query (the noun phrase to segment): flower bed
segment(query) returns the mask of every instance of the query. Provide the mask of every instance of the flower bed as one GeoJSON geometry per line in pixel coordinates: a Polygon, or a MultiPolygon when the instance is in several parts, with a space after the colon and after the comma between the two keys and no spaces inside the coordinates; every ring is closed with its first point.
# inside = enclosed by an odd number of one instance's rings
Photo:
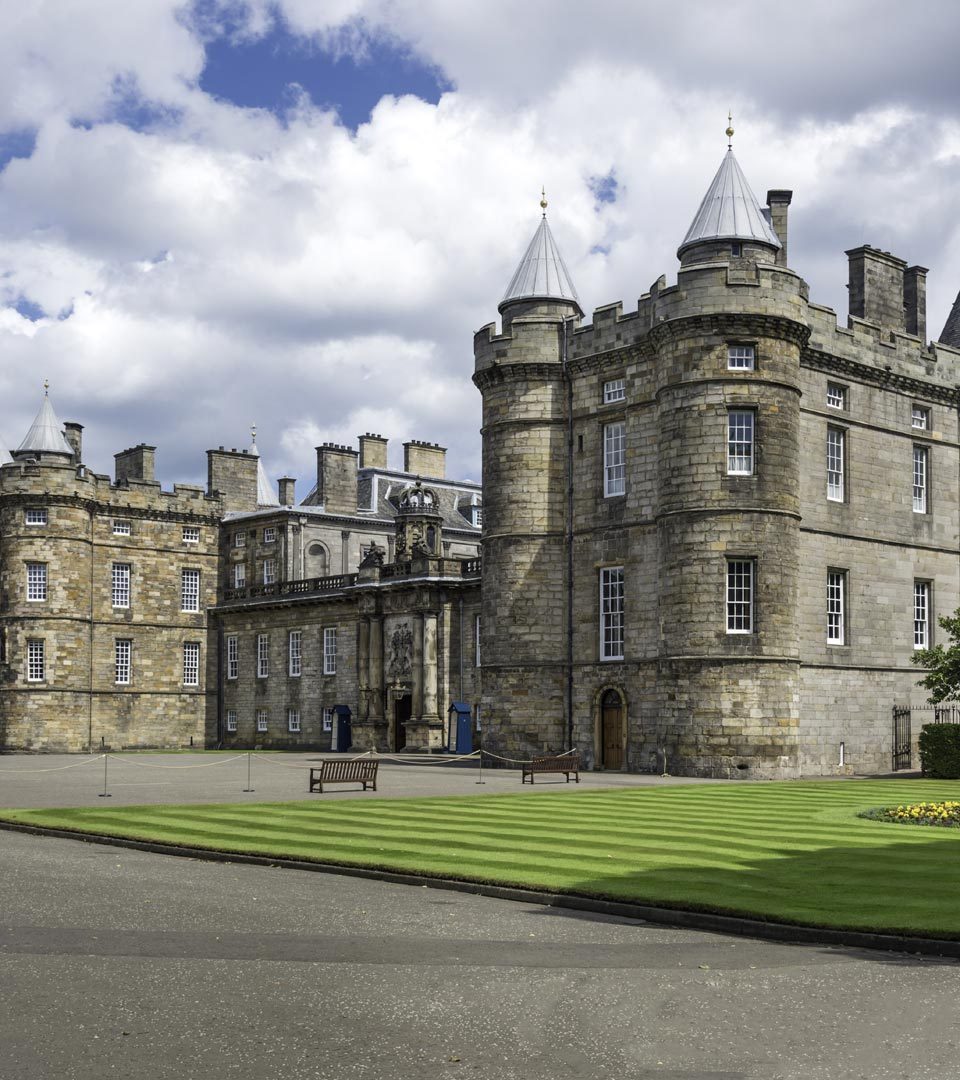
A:
{"type": "Polygon", "coordinates": [[[940,802],[924,802],[893,807],[877,808],[865,812],[859,816],[875,820],[903,824],[924,825],[944,827],[960,827],[960,801],[944,801],[940,802]]]}

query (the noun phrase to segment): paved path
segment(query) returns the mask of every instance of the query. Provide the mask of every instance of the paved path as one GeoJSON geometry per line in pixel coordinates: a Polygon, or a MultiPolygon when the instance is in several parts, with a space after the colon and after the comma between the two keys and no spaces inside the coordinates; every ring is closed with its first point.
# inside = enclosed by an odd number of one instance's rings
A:
{"type": "Polygon", "coordinates": [[[730,782],[619,773],[581,772],[581,784],[566,783],[562,776],[539,777],[534,784],[522,784],[519,770],[483,768],[482,777],[477,767],[438,763],[424,764],[423,756],[404,763],[385,761],[380,766],[376,796],[353,786],[335,786],[322,795],[307,793],[308,767],[321,759],[319,754],[252,754],[248,784],[248,754],[135,754],[110,754],[105,777],[110,799],[99,798],[105,787],[103,756],[0,754],[0,807],[61,807],[91,805],[133,805],[151,803],[258,802],[307,799],[318,800],[439,795],[473,795],[571,790],[590,790],[671,784],[734,783],[730,782]]]}
{"type": "Polygon", "coordinates": [[[321,874],[170,858],[85,843],[0,832],[0,1075],[6,1080],[135,1078],[139,1080],[351,1080],[476,1077],[485,1080],[849,1080],[959,1080],[957,963],[906,956],[755,942],[459,894],[321,874]]]}

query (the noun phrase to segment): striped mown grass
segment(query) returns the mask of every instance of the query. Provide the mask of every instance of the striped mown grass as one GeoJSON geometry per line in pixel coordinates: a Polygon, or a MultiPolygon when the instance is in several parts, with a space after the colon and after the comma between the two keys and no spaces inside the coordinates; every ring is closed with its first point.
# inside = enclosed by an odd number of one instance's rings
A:
{"type": "Polygon", "coordinates": [[[821,926],[960,938],[960,835],[950,830],[907,828],[857,817],[867,808],[960,797],[960,783],[912,780],[711,785],[490,796],[107,808],[0,810],[2,820],[213,849],[420,873],[821,926]]]}

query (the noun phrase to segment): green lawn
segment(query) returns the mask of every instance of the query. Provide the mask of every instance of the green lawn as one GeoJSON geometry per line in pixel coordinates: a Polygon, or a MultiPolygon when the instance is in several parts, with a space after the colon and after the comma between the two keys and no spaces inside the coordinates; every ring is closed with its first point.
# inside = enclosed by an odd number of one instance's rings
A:
{"type": "Polygon", "coordinates": [[[796,923],[960,938],[960,831],[880,823],[855,816],[869,807],[960,796],[960,782],[914,780],[710,785],[427,799],[369,799],[242,805],[202,805],[0,811],[0,819],[216,849],[430,874],[686,908],[757,916],[796,923]]]}

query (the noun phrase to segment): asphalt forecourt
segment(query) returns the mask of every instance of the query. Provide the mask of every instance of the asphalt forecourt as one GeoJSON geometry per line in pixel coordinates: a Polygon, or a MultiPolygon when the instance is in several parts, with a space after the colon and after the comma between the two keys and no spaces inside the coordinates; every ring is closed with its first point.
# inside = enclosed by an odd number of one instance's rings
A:
{"type": "Polygon", "coordinates": [[[577,791],[555,786],[533,798],[524,793],[455,797],[297,801],[280,803],[131,806],[99,805],[68,809],[1,810],[0,821],[200,849],[537,890],[553,894],[735,916],[801,926],[960,941],[960,831],[889,824],[856,816],[871,807],[958,797],[956,781],[871,781],[688,785],[577,791]]]}

